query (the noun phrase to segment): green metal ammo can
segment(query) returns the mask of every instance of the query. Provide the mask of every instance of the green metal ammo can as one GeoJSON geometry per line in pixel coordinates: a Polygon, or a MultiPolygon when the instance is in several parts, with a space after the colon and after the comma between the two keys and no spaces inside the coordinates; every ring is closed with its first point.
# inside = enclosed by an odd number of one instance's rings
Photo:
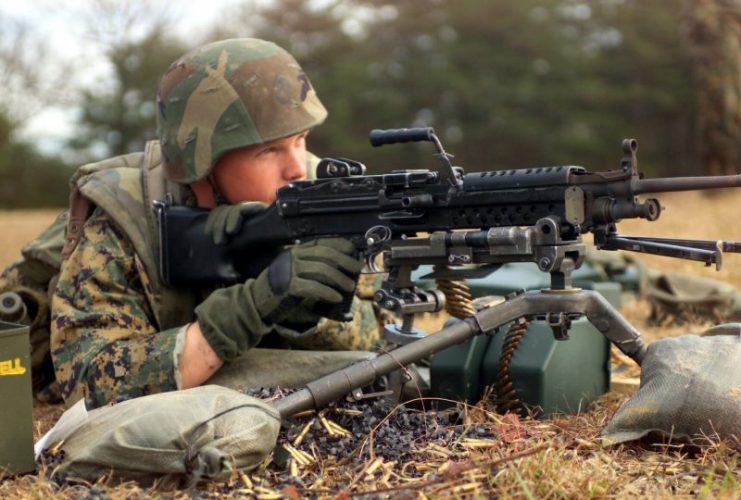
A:
{"type": "MultiPolygon", "coordinates": [[[[505,372],[512,385],[512,402],[517,401],[526,408],[536,409],[538,417],[545,418],[558,413],[574,413],[608,391],[610,386],[610,342],[584,317],[572,322],[568,340],[556,341],[549,326],[542,321],[532,321],[515,349],[505,372]]],[[[430,364],[431,396],[447,400],[461,400],[476,404],[488,388],[502,381],[502,355],[506,326],[494,336],[480,336],[434,355],[430,364]]],[[[531,263],[507,263],[487,278],[468,281],[473,296],[505,295],[519,288],[530,290],[550,287],[550,276],[540,271],[531,263]]],[[[586,263],[573,274],[575,286],[596,291],[601,294],[616,308],[621,307],[623,288],[620,283],[601,281],[605,278],[586,263]]],[[[507,405],[511,401],[503,401],[501,405],[507,405]]]]}
{"type": "Polygon", "coordinates": [[[35,469],[33,446],[32,393],[29,330],[27,326],[0,321],[0,469],[14,474],[29,472],[35,469]]]}
{"type": "MultiPolygon", "coordinates": [[[[539,417],[545,418],[558,413],[574,413],[609,390],[610,378],[610,342],[583,317],[572,323],[569,333],[569,340],[560,341],[555,340],[549,326],[543,321],[532,322],[514,350],[507,372],[514,390],[513,399],[519,401],[524,407],[534,409],[539,417]]],[[[493,336],[480,336],[436,354],[432,359],[430,370],[432,396],[449,400],[462,400],[473,404],[479,400],[488,386],[496,385],[501,376],[500,371],[505,333],[501,332],[493,336]]]]}
{"type": "MultiPolygon", "coordinates": [[[[514,391],[513,396],[525,407],[533,410],[543,419],[559,413],[574,413],[585,410],[587,405],[610,390],[610,343],[584,316],[571,324],[568,340],[555,340],[549,326],[543,321],[535,321],[530,324],[511,357],[508,372],[514,391]]],[[[500,373],[505,335],[500,334],[493,337],[489,345],[482,364],[481,375],[483,381],[496,381],[500,373]]]]}

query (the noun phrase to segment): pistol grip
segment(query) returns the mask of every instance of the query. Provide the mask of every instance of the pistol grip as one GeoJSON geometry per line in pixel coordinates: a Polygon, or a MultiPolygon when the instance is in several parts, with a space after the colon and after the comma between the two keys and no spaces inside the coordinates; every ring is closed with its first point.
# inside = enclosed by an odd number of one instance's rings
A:
{"type": "Polygon", "coordinates": [[[316,306],[315,312],[321,316],[330,319],[345,322],[353,320],[352,304],[355,293],[354,289],[350,292],[342,293],[343,297],[342,302],[336,304],[320,303],[316,306]]]}
{"type": "MultiPolygon", "coordinates": [[[[316,306],[315,312],[321,316],[329,319],[344,322],[352,321],[353,317],[352,309],[352,305],[359,276],[355,276],[355,285],[351,291],[342,293],[342,300],[340,303],[334,304],[321,303],[316,306]]],[[[353,253],[354,258],[360,258],[361,252],[356,249],[353,253]]]]}

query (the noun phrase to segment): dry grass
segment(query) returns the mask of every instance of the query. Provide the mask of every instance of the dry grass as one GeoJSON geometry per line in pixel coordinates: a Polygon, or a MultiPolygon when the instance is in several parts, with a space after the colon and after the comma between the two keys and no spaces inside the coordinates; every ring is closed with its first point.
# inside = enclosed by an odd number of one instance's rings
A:
{"type": "MultiPolygon", "coordinates": [[[[205,496],[217,496],[223,493],[268,498],[316,496],[345,498],[365,493],[370,497],[489,497],[493,495],[554,498],[569,497],[671,497],[738,498],[741,490],[741,468],[738,444],[714,441],[697,448],[643,442],[603,449],[598,440],[599,434],[626,396],[610,392],[583,413],[545,421],[536,421],[493,414],[485,406],[466,409],[466,422],[487,425],[501,437],[490,445],[467,447],[460,443],[441,448],[420,446],[418,461],[427,472],[420,478],[404,477],[404,464],[368,463],[359,470],[338,465],[337,457],[322,457],[318,463],[298,470],[304,487],[278,490],[272,473],[235,474],[226,484],[209,484],[200,493],[205,496]]],[[[721,191],[709,196],[698,193],[685,193],[660,196],[666,210],[659,222],[628,221],[620,225],[621,234],[632,235],[741,240],[741,229],[735,215],[741,213],[741,197],[731,191],[721,191]]],[[[0,255],[0,263],[4,265],[17,256],[20,246],[52,220],[54,212],[0,212],[6,243],[0,255]]],[[[42,472],[0,482],[0,497],[49,497],[72,498],[91,494],[89,487],[71,485],[57,486],[45,480],[42,472]]],[[[718,273],[697,263],[647,256],[641,258],[651,267],[663,271],[677,271],[720,279],[741,288],[741,256],[728,254],[723,271],[718,273]]],[[[695,331],[707,325],[661,328],[647,326],[648,306],[633,300],[625,305],[622,313],[650,340],[695,331]]],[[[188,497],[188,491],[163,492],[130,484],[113,487],[101,479],[101,488],[111,499],[147,496],[188,497]]],[[[58,407],[39,406],[34,410],[37,436],[48,428],[61,411],[58,407]]]]}
{"type": "MultiPolygon", "coordinates": [[[[669,193],[658,196],[665,209],[657,222],[630,220],[619,223],[620,233],[637,236],[670,237],[717,240],[741,240],[741,228],[737,218],[741,212],[741,197],[738,191],[726,189],[709,192],[669,193]]],[[[705,267],[699,263],[656,256],[645,255],[640,258],[653,269],[664,271],[674,271],[723,280],[741,287],[741,254],[726,254],[722,271],[716,272],[714,267],[705,267]]]]}
{"type": "Polygon", "coordinates": [[[3,243],[0,247],[0,268],[4,268],[8,264],[13,261],[20,258],[20,251],[23,245],[35,237],[51,223],[59,212],[58,210],[20,210],[16,211],[0,210],[0,227],[2,227],[2,239],[3,243]]]}

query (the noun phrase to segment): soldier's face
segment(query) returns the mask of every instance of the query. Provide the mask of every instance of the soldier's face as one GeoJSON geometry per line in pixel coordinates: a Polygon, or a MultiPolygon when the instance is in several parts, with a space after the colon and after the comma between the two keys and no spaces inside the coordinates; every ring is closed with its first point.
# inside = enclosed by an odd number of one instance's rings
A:
{"type": "Polygon", "coordinates": [[[306,165],[306,138],[308,131],[296,135],[262,144],[241,148],[225,153],[217,162],[213,170],[213,177],[221,193],[229,203],[233,204],[248,201],[258,201],[269,204],[275,201],[277,189],[293,181],[305,179],[307,174],[306,165]]]}

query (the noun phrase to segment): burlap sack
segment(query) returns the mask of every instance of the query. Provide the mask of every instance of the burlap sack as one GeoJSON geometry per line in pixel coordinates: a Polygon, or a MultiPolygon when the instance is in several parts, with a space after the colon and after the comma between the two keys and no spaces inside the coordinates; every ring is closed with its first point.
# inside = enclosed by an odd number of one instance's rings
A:
{"type": "Polygon", "coordinates": [[[641,438],[651,433],[657,433],[664,439],[671,437],[698,443],[707,442],[707,437],[734,438],[741,441],[741,328],[736,324],[711,329],[708,336],[689,335],[659,340],[650,344],[642,365],[640,390],[620,408],[602,433],[604,444],[611,445],[641,438]]]}
{"type": "Polygon", "coordinates": [[[222,478],[235,469],[251,469],[261,463],[274,448],[280,427],[280,419],[275,409],[259,400],[224,387],[209,385],[186,390],[146,396],[90,411],[83,423],[66,438],[62,447],[63,457],[61,464],[55,473],[64,477],[78,477],[93,481],[112,473],[113,479],[134,480],[147,484],[160,479],[170,484],[194,483],[201,479],[222,478]]]}

